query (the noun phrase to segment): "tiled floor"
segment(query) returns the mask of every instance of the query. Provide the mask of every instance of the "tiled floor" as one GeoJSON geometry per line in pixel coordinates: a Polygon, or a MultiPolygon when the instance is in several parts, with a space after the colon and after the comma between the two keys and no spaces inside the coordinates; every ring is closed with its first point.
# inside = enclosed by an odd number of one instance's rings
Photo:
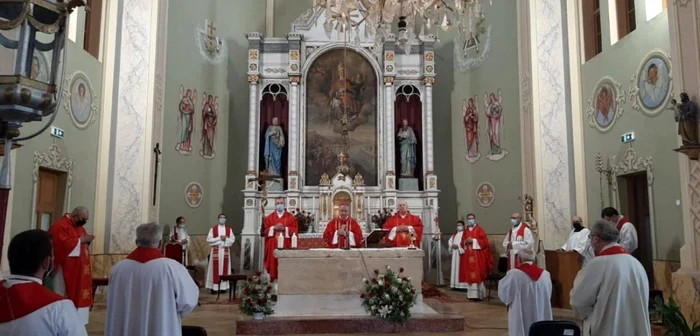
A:
{"type": "MultiPolygon", "coordinates": [[[[487,302],[452,302],[446,303],[431,299],[425,299],[426,303],[440,313],[459,314],[465,316],[466,331],[457,333],[414,333],[409,335],[421,336],[426,335],[445,335],[496,336],[507,335],[507,310],[498,300],[487,302]]],[[[216,336],[231,335],[235,334],[235,324],[237,319],[250,319],[250,317],[240,315],[237,305],[206,304],[196,308],[194,312],[183,319],[183,325],[196,325],[204,327],[209,335],[216,336]]],[[[89,335],[103,335],[105,322],[105,302],[98,302],[91,313],[88,328],[89,335]]],[[[554,311],[555,319],[562,319],[573,320],[572,311],[556,309],[554,311]]],[[[200,298],[202,302],[213,301],[212,296],[202,290],[200,298]]],[[[445,290],[451,297],[463,297],[463,293],[457,293],[445,290]]],[[[222,294],[222,300],[226,299],[222,294]]]]}

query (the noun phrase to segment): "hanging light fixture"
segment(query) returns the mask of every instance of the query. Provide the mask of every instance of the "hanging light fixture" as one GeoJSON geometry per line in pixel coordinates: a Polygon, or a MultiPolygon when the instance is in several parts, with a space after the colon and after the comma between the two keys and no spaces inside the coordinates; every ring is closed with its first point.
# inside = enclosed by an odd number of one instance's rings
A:
{"type": "Polygon", "coordinates": [[[398,18],[399,35],[397,42],[406,53],[410,53],[410,47],[416,38],[416,30],[420,36],[438,28],[448,31],[456,27],[458,32],[457,38],[460,42],[478,34],[477,29],[477,23],[484,18],[483,9],[484,0],[314,0],[314,8],[323,8],[327,17],[323,27],[329,38],[334,31],[340,33],[350,31],[354,36],[354,42],[359,45],[360,39],[360,25],[364,22],[364,33],[366,37],[375,36],[375,47],[381,46],[392,32],[392,23],[398,18]]]}
{"type": "Polygon", "coordinates": [[[7,207],[7,201],[11,187],[11,171],[10,152],[14,144],[20,141],[30,139],[40,134],[48,128],[56,117],[56,110],[62,95],[57,95],[56,83],[63,83],[65,64],[65,36],[66,19],[72,10],[85,4],[83,0],[0,0],[0,141],[5,145],[3,166],[0,172],[0,249],[2,243],[7,207]],[[37,131],[29,135],[20,137],[20,129],[24,123],[39,121],[50,115],[49,121],[37,131]]]}

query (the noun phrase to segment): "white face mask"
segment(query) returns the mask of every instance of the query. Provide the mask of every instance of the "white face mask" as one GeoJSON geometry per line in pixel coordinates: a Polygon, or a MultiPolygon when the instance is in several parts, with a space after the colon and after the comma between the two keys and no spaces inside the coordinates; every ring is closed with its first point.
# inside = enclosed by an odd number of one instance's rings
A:
{"type": "Polygon", "coordinates": [[[277,204],[276,206],[276,210],[281,213],[282,212],[284,211],[284,205],[282,204],[277,204]]]}
{"type": "Polygon", "coordinates": [[[464,227],[460,225],[461,226],[457,226],[457,230],[458,232],[462,232],[464,229],[464,227]]]}
{"type": "Polygon", "coordinates": [[[226,224],[227,221],[226,218],[219,218],[219,224],[223,225],[226,224]]]}
{"type": "Polygon", "coordinates": [[[511,225],[513,226],[517,226],[519,223],[519,221],[515,219],[511,219],[511,225]]]}

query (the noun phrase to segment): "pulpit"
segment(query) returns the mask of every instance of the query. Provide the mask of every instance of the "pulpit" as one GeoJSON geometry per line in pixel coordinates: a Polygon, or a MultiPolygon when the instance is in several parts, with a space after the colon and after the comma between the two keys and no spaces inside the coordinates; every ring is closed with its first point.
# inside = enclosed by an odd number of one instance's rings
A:
{"type": "Polygon", "coordinates": [[[550,272],[553,284],[552,288],[552,307],[559,308],[571,309],[570,302],[570,293],[573,287],[574,280],[581,267],[581,258],[580,254],[574,251],[545,251],[546,267],[547,271],[550,272]]]}

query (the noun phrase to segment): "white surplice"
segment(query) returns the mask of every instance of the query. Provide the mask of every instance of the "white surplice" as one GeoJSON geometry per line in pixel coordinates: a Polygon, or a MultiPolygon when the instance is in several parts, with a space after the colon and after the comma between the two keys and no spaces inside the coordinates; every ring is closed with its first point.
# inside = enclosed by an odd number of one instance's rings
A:
{"type": "MultiPolygon", "coordinates": [[[[584,319],[583,328],[583,336],[614,335],[625,335],[644,336],[651,335],[648,306],[649,296],[649,285],[647,275],[643,267],[636,258],[628,254],[614,254],[616,255],[598,256],[592,260],[580,271],[575,279],[570,301],[572,309],[580,318],[584,319]]],[[[609,244],[604,250],[619,244],[609,244]]]]}
{"type": "Polygon", "coordinates": [[[510,268],[514,268],[515,266],[516,255],[518,251],[527,248],[533,248],[534,244],[534,238],[531,231],[528,227],[525,227],[523,236],[521,237],[517,235],[517,234],[520,229],[525,224],[521,223],[519,225],[512,228],[510,232],[510,240],[507,233],[502,244],[503,248],[507,250],[508,243],[511,242],[512,244],[512,248],[510,251],[509,259],[510,263],[510,268]]]}
{"type": "Polygon", "coordinates": [[[139,336],[162,335],[176,336],[182,334],[181,323],[181,317],[189,313],[197,306],[199,298],[199,289],[186,268],[175,260],[162,257],[143,263],[129,259],[125,259],[114,266],[110,278],[108,289],[105,336],[139,336]]]}
{"type": "MultiPolygon", "coordinates": [[[[56,301],[36,310],[29,314],[5,323],[0,323],[0,335],[9,336],[44,335],[75,336],[87,336],[86,327],[79,318],[75,305],[72,301],[66,299],[64,300],[56,301]]],[[[4,284],[8,289],[15,285],[32,282],[42,284],[42,280],[32,277],[14,275],[10,275],[4,284]]]]}
{"type": "Polygon", "coordinates": [[[584,254],[589,238],[590,231],[586,228],[582,228],[579,232],[572,230],[569,235],[567,241],[561,248],[562,250],[569,251],[575,251],[582,255],[584,254]]]}
{"type": "Polygon", "coordinates": [[[631,254],[637,249],[638,245],[638,238],[636,229],[632,223],[628,222],[626,218],[624,218],[625,222],[622,226],[620,230],[620,235],[619,244],[627,250],[631,254]]]}
{"type": "MultiPolygon", "coordinates": [[[[231,272],[231,266],[233,261],[231,257],[230,248],[235,242],[235,236],[232,230],[230,236],[222,240],[218,237],[213,237],[213,228],[209,230],[207,238],[208,245],[212,247],[219,247],[218,265],[216,265],[219,270],[219,275],[229,275],[231,272]],[[229,253],[229,262],[228,269],[224,269],[224,253],[229,253]],[[228,248],[227,250],[223,250],[222,248],[228,248]]],[[[227,290],[229,287],[229,281],[222,282],[220,288],[219,285],[214,283],[213,279],[214,255],[213,257],[214,250],[212,249],[209,258],[205,284],[205,288],[212,290],[227,290]]],[[[226,235],[226,225],[218,225],[218,233],[221,235],[226,235]]]]}
{"type": "Polygon", "coordinates": [[[524,272],[518,269],[512,269],[507,272],[505,277],[498,283],[498,296],[501,301],[508,306],[508,326],[509,336],[527,336],[531,325],[536,322],[541,321],[552,320],[551,298],[552,290],[552,284],[550,273],[544,270],[536,282],[524,272]]]}
{"type": "MultiPolygon", "coordinates": [[[[470,284],[468,283],[459,281],[460,269],[460,257],[465,253],[464,246],[461,246],[462,236],[464,231],[460,232],[456,232],[448,241],[448,246],[452,253],[452,264],[450,282],[450,287],[458,289],[467,289],[467,297],[470,299],[484,299],[486,296],[486,289],[483,282],[470,284]],[[459,249],[452,249],[452,245],[457,245],[459,249]]],[[[481,249],[477,239],[473,239],[471,245],[472,249],[476,251],[481,249]]],[[[472,231],[475,227],[467,227],[466,230],[472,231]]]]}
{"type": "Polygon", "coordinates": [[[172,241],[174,237],[174,233],[177,232],[178,236],[178,242],[181,243],[183,250],[184,257],[183,261],[183,265],[187,266],[188,264],[188,256],[189,237],[184,226],[182,227],[175,226],[173,230],[170,234],[169,237],[171,241],[172,241]],[[182,244],[187,239],[188,243],[182,244]]]}
{"type": "MultiPolygon", "coordinates": [[[[60,295],[66,296],[66,288],[64,276],[63,272],[62,267],[58,266],[55,271],[52,279],[53,281],[53,291],[60,295]]],[[[77,309],[78,315],[79,320],[86,326],[89,322],[89,317],[90,307],[82,307],[77,309]]],[[[69,253],[68,258],[79,258],[81,251],[81,243],[79,239],[76,245],[73,250],[69,253]]]]}

